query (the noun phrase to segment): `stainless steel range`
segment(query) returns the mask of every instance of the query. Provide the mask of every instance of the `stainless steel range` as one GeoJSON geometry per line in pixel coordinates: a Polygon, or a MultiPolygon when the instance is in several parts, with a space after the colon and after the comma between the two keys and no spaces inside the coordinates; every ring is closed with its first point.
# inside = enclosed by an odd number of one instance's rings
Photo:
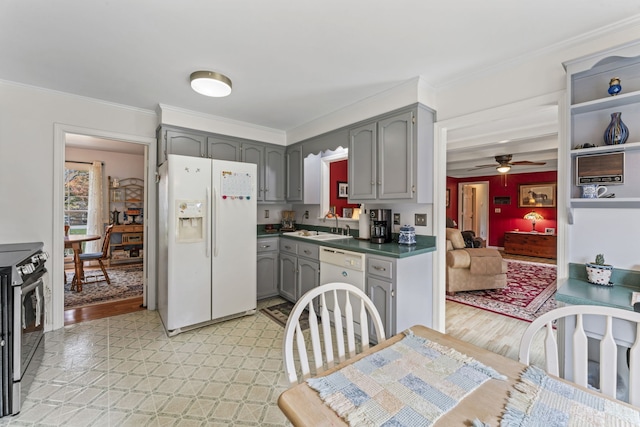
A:
{"type": "Polygon", "coordinates": [[[13,415],[20,411],[21,403],[26,394],[37,369],[43,350],[41,343],[44,332],[44,284],[43,277],[46,272],[45,263],[49,255],[42,251],[43,242],[7,244],[0,245],[0,357],[1,381],[0,416],[13,415]]]}

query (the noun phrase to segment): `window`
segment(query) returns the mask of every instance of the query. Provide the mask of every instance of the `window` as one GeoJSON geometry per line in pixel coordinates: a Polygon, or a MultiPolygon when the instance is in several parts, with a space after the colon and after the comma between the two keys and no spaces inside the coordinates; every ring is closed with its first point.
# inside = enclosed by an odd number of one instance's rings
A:
{"type": "Polygon", "coordinates": [[[70,233],[77,232],[84,234],[86,229],[87,223],[89,196],[89,169],[90,165],[86,164],[65,162],[65,169],[64,192],[64,210],[65,224],[70,225],[70,233]]]}

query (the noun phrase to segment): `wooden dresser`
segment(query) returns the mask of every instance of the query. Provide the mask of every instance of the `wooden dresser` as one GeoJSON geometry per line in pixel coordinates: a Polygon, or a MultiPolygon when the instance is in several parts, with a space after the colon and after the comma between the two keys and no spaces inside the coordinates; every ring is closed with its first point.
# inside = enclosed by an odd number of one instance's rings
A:
{"type": "Polygon", "coordinates": [[[557,236],[555,235],[531,232],[518,232],[512,231],[505,233],[504,252],[507,254],[514,254],[528,256],[556,259],[557,253],[557,236]]]}

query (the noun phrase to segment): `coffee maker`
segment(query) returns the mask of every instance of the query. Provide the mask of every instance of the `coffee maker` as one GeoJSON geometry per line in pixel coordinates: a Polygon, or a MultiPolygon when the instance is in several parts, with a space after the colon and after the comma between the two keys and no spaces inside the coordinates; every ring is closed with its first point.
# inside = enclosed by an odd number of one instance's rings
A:
{"type": "Polygon", "coordinates": [[[391,222],[392,214],[390,209],[370,209],[370,242],[375,243],[383,243],[390,242],[392,238],[391,231],[391,222]]]}

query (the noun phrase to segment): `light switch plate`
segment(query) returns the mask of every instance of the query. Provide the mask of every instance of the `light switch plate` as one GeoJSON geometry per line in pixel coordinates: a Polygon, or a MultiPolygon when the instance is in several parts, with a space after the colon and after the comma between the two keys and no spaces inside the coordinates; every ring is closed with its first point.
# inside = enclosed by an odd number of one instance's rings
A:
{"type": "Polygon", "coordinates": [[[400,225],[400,213],[394,213],[393,216],[393,221],[394,225],[400,225]]]}
{"type": "Polygon", "coordinates": [[[418,226],[426,226],[427,224],[427,215],[426,213],[422,214],[415,213],[415,225],[418,226]]]}

